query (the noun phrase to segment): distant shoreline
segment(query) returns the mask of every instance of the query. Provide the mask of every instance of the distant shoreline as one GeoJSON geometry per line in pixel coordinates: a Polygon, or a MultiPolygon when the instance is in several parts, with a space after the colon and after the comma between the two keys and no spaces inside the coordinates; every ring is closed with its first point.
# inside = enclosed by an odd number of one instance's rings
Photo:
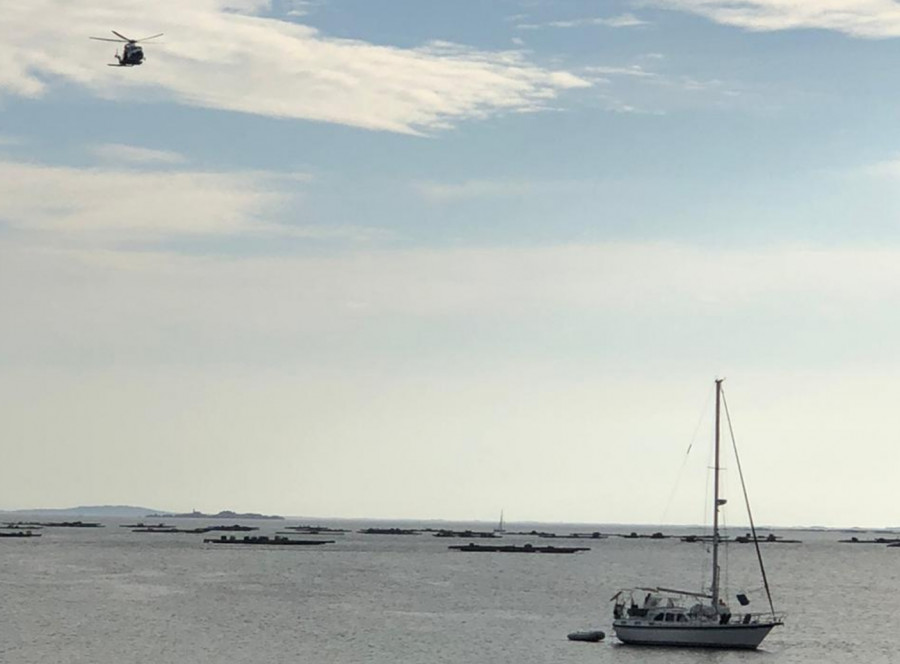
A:
{"type": "Polygon", "coordinates": [[[240,513],[229,510],[224,510],[214,514],[208,514],[197,511],[186,513],[176,513],[145,507],[125,505],[96,505],[94,506],[80,506],[69,508],[48,508],[0,510],[0,515],[33,515],[104,518],[159,518],[164,519],[175,518],[267,520],[284,520],[284,517],[277,515],[267,515],[255,513],[240,513]]]}
{"type": "MultiPolygon", "coordinates": [[[[212,515],[197,511],[178,513],[138,506],[124,505],[96,505],[65,508],[51,508],[11,509],[0,510],[0,516],[15,518],[26,516],[66,517],[67,519],[88,518],[166,519],[179,518],[282,521],[291,520],[321,523],[329,522],[379,524],[423,524],[437,528],[466,528],[475,529],[497,525],[495,521],[483,519],[467,519],[390,517],[348,517],[297,515],[267,515],[255,513],[241,513],[225,510],[212,515]]],[[[525,519],[513,522],[517,530],[545,530],[551,527],[597,530],[603,532],[625,530],[655,530],[692,529],[701,530],[709,526],[700,523],[666,524],[620,522],[541,521],[525,519]]],[[[757,526],[757,531],[827,532],[893,534],[900,534],[900,526],[867,526],[775,525],[768,524],[757,526]]],[[[734,524],[729,530],[746,531],[748,524],[734,524]]]]}

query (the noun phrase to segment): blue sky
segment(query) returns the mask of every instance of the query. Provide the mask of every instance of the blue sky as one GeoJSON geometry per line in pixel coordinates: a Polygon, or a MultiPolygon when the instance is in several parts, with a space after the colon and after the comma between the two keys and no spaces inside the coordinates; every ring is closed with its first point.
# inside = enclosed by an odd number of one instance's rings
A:
{"type": "Polygon", "coordinates": [[[305,515],[490,519],[504,506],[510,518],[607,522],[699,521],[692,497],[662,512],[713,376],[727,375],[747,427],[745,462],[759,482],[760,520],[779,524],[890,525],[895,447],[900,279],[896,64],[900,5],[889,0],[834,0],[802,6],[787,0],[703,0],[428,2],[205,0],[191,2],[0,0],[0,37],[11,57],[0,65],[0,306],[9,322],[0,333],[2,432],[9,463],[44,469],[39,478],[12,479],[0,508],[122,501],[166,508],[249,509],[305,515]],[[111,68],[115,44],[87,40],[115,29],[134,37],[163,32],[139,68],[111,68]],[[162,459],[178,461],[163,486],[140,469],[162,459]],[[649,478],[661,490],[623,501],[635,478],[649,478]]]}

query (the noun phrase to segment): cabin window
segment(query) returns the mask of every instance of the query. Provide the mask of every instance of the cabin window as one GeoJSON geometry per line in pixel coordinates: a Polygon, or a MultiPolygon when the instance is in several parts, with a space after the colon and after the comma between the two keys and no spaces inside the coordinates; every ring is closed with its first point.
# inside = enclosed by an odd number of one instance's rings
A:
{"type": "Polygon", "coordinates": [[[665,616],[665,621],[668,622],[674,622],[675,620],[675,615],[668,612],[665,616]]]}
{"type": "Polygon", "coordinates": [[[677,617],[677,622],[688,622],[688,620],[686,616],[682,614],[678,614],[677,617]]]}
{"type": "Polygon", "coordinates": [[[662,613],[658,613],[660,614],[656,614],[653,619],[655,621],[663,621],[664,619],[664,614],[662,613]]]}

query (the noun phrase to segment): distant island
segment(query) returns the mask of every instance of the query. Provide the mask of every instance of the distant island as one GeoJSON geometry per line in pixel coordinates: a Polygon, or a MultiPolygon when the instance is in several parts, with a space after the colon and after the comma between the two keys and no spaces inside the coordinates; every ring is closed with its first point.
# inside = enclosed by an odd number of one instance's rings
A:
{"type": "Polygon", "coordinates": [[[214,514],[208,514],[194,510],[188,513],[154,513],[145,515],[146,518],[187,518],[210,519],[239,519],[246,520],[250,519],[261,520],[284,520],[284,517],[276,515],[266,515],[255,513],[239,513],[229,510],[224,510],[214,514]]]}
{"type": "Polygon", "coordinates": [[[49,515],[116,518],[121,517],[131,518],[142,517],[149,512],[154,510],[144,507],[121,505],[100,505],[98,506],[80,506],[68,508],[49,508],[8,510],[0,511],[0,514],[31,515],[49,515]]]}

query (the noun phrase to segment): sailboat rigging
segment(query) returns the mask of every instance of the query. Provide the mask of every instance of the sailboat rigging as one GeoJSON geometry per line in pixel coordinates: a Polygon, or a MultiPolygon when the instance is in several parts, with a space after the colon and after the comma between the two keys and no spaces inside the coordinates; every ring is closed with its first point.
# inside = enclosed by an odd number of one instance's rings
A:
{"type": "MultiPolygon", "coordinates": [[[[723,379],[716,379],[716,389],[713,505],[712,570],[709,592],[693,592],[657,587],[645,587],[622,590],[614,595],[613,629],[618,639],[626,644],[695,647],[756,649],[774,626],[783,625],[783,618],[775,612],[759,546],[727,406],[722,388],[723,379]],[[721,543],[719,509],[726,501],[720,495],[720,443],[721,415],[723,405],[732,441],[760,569],[771,611],[764,613],[747,612],[741,615],[734,615],[722,596],[719,548],[721,543]],[[637,601],[643,595],[642,603],[637,601]]],[[[749,603],[745,594],[738,594],[737,598],[742,607],[749,603]]]]}

